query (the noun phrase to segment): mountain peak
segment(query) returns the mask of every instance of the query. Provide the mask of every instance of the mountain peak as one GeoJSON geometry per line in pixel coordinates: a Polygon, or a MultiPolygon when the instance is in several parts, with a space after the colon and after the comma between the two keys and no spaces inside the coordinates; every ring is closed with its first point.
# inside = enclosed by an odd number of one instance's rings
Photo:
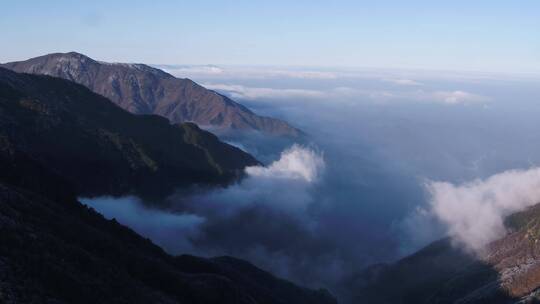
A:
{"type": "Polygon", "coordinates": [[[28,61],[32,60],[38,62],[38,61],[49,60],[53,60],[61,62],[70,61],[68,62],[93,63],[98,63],[95,60],[83,54],[77,52],[71,51],[72,52],[62,53],[53,53],[38,57],[33,58],[28,61]]]}
{"type": "Polygon", "coordinates": [[[70,80],[83,85],[95,92],[108,98],[122,108],[136,114],[156,114],[169,119],[172,123],[193,122],[201,126],[205,126],[220,130],[227,130],[258,131],[273,135],[297,137],[303,135],[301,131],[280,120],[255,114],[247,108],[229,98],[207,89],[188,79],[179,79],[161,70],[144,64],[130,63],[113,63],[97,61],[85,55],[75,52],[55,53],[23,61],[7,63],[0,66],[19,72],[48,75],[70,80]]]}
{"type": "Polygon", "coordinates": [[[59,55],[69,57],[79,58],[83,58],[93,60],[90,57],[85,55],[81,53],[79,53],[75,51],[69,51],[71,52],[61,53],[54,53],[50,55],[59,55]]]}

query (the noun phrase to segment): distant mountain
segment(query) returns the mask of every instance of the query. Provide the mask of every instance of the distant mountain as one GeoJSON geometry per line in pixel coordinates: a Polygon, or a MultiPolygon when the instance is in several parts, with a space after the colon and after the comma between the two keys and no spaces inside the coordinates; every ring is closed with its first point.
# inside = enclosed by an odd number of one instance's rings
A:
{"type": "MultiPolygon", "coordinates": [[[[131,194],[154,198],[167,196],[176,188],[196,184],[226,184],[241,176],[246,166],[258,164],[257,160],[241,150],[222,142],[214,135],[200,129],[193,123],[171,124],[164,118],[153,115],[133,115],[118,107],[109,100],[76,83],[58,78],[16,73],[0,67],[0,138],[1,148],[8,149],[9,154],[30,159],[68,179],[80,195],[95,195],[108,194],[112,195],[131,194]]],[[[19,168],[2,168],[6,170],[19,170],[19,168]]]]}
{"type": "Polygon", "coordinates": [[[207,259],[186,255],[174,257],[114,220],[109,220],[77,201],[77,195],[96,195],[138,193],[154,195],[167,192],[177,186],[198,183],[216,184],[233,180],[245,166],[258,163],[250,155],[221,142],[214,136],[189,123],[172,125],[165,119],[155,116],[136,116],[121,109],[105,98],[80,85],[58,78],[17,73],[0,68],[0,303],[12,304],[31,303],[107,303],[262,304],[303,303],[312,304],[336,304],[336,300],[326,291],[303,288],[276,277],[246,262],[229,257],[207,259]]]}
{"type": "Polygon", "coordinates": [[[179,79],[161,70],[142,64],[108,63],[97,61],[78,53],[56,53],[34,58],[24,61],[7,63],[0,66],[19,72],[48,75],[67,79],[83,85],[95,92],[108,98],[124,109],[136,114],[155,114],[168,118],[172,123],[187,122],[194,122],[201,126],[209,126],[223,130],[254,130],[280,136],[299,136],[302,132],[280,120],[257,115],[245,107],[222,95],[207,89],[188,79],[179,79]]]}
{"type": "Polygon", "coordinates": [[[507,219],[507,226],[513,231],[506,236],[489,244],[478,254],[470,254],[452,245],[450,240],[446,239],[435,242],[414,254],[391,264],[382,264],[372,266],[350,279],[346,287],[354,293],[352,302],[381,304],[386,303],[486,303],[540,303],[540,204],[523,212],[514,214],[507,219]]]}

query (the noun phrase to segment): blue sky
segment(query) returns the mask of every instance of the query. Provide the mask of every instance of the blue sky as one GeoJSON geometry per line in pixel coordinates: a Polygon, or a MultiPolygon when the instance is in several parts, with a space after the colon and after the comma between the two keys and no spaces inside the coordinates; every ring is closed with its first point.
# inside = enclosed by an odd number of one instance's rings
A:
{"type": "Polygon", "coordinates": [[[0,62],[18,60],[51,52],[78,51],[100,60],[172,64],[284,65],[446,69],[515,72],[540,72],[540,0],[492,1],[413,1],[280,1],[79,1],[51,1],[3,0],[0,4],[0,25],[2,29],[0,55],[0,62]]]}

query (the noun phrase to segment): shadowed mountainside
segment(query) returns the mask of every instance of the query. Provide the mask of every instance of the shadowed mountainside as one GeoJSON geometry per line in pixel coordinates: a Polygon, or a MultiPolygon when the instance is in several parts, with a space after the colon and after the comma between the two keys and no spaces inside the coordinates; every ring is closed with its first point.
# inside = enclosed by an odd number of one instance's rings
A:
{"type": "Polygon", "coordinates": [[[42,56],[23,61],[7,63],[0,66],[19,72],[48,75],[62,78],[76,82],[85,86],[95,92],[108,98],[124,109],[136,114],[155,114],[168,118],[172,123],[189,122],[194,122],[202,126],[208,126],[220,130],[234,130],[259,131],[280,136],[284,135],[296,137],[302,135],[301,131],[292,127],[285,122],[280,120],[256,115],[245,107],[222,95],[207,89],[188,79],[179,79],[161,70],[142,64],[107,63],[97,61],[78,53],[56,53],[42,56]]]}
{"type": "MultiPolygon", "coordinates": [[[[458,303],[460,299],[486,286],[492,285],[497,289],[497,272],[490,267],[472,256],[452,246],[449,239],[444,239],[433,243],[418,252],[399,261],[394,264],[383,264],[371,266],[348,281],[347,286],[353,294],[353,303],[404,303],[458,303]]],[[[497,293],[494,295],[490,295],[480,301],[473,301],[468,303],[506,303],[507,296],[497,293]]]]}
{"type": "MultiPolygon", "coordinates": [[[[228,257],[208,259],[186,256],[171,257],[160,248],[113,220],[106,220],[101,215],[77,202],[74,197],[70,197],[68,184],[55,183],[56,177],[36,168],[43,179],[34,178],[34,182],[54,186],[43,190],[42,185],[25,183],[26,187],[41,189],[41,191],[25,190],[11,184],[0,182],[0,302],[8,304],[33,303],[170,303],[271,304],[292,303],[335,304],[333,297],[325,290],[315,291],[299,287],[261,270],[246,262],[228,257]]],[[[0,175],[5,179],[4,172],[0,170],[0,175]]]]}
{"type": "MultiPolygon", "coordinates": [[[[146,197],[164,198],[176,188],[196,184],[227,184],[240,176],[246,166],[259,164],[254,158],[241,150],[222,142],[213,134],[199,129],[195,124],[187,123],[172,125],[165,119],[155,115],[133,115],[121,109],[105,98],[78,84],[58,78],[16,73],[0,68],[0,140],[3,149],[15,155],[31,159],[69,179],[78,194],[87,196],[108,194],[113,195],[134,194],[146,197]]],[[[3,168],[4,171],[17,170],[19,168],[3,168]]]]}
{"type": "Polygon", "coordinates": [[[148,193],[153,186],[163,190],[184,183],[204,182],[209,183],[230,181],[245,165],[257,163],[250,155],[218,141],[215,136],[200,130],[193,124],[171,125],[165,119],[153,116],[135,116],[119,108],[106,99],[75,83],[46,76],[22,75],[0,68],[0,303],[12,304],[29,303],[98,303],[275,304],[289,303],[336,304],[335,300],[327,291],[302,288],[265,272],[246,262],[229,257],[207,259],[190,256],[171,257],[161,249],[114,220],[109,220],[75,200],[80,194],[148,193]]]}
{"type": "Polygon", "coordinates": [[[508,235],[487,245],[479,252],[470,254],[452,245],[450,238],[435,242],[414,254],[393,264],[384,264],[371,266],[349,280],[346,287],[354,294],[353,301],[357,303],[540,303],[540,204],[524,211],[509,216],[505,222],[510,231],[508,235]]]}

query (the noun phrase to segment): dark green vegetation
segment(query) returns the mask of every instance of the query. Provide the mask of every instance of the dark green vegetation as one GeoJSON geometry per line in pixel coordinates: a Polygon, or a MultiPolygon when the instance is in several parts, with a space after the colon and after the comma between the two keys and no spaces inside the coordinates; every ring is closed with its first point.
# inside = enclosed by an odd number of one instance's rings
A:
{"type": "MultiPolygon", "coordinates": [[[[52,170],[71,182],[78,194],[87,196],[109,194],[118,195],[131,193],[147,197],[163,197],[169,194],[176,188],[196,183],[225,184],[240,176],[245,166],[258,164],[256,160],[248,154],[221,141],[211,133],[199,129],[195,124],[189,123],[172,125],[164,118],[152,115],[133,115],[116,106],[107,99],[78,84],[53,77],[18,74],[1,68],[0,73],[0,140],[3,150],[9,157],[26,158],[52,170]]],[[[7,167],[3,171],[20,170],[16,167],[7,167]]]]}
{"type": "Polygon", "coordinates": [[[227,257],[207,259],[190,256],[172,256],[114,220],[109,220],[75,200],[77,195],[138,193],[158,197],[175,187],[196,183],[219,184],[233,181],[244,166],[258,163],[251,156],[220,142],[212,135],[198,129],[194,124],[170,125],[165,119],[153,116],[135,116],[123,111],[104,98],[79,85],[64,80],[43,76],[23,75],[0,69],[0,303],[231,303],[248,304],[299,303],[328,304],[336,302],[327,292],[309,290],[280,279],[245,262],[227,257]]]}

